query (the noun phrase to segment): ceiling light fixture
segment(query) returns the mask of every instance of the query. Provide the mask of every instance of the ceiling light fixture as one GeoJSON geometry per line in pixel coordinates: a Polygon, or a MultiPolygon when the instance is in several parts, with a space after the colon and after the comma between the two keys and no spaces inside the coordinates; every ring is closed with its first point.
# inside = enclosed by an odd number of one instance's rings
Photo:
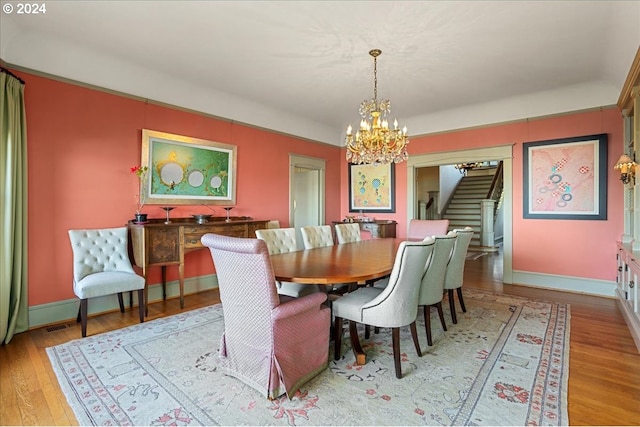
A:
{"type": "Polygon", "coordinates": [[[408,154],[405,147],[409,142],[407,135],[407,128],[398,129],[398,120],[394,120],[394,130],[389,129],[389,125],[385,117],[391,110],[390,100],[377,101],[377,58],[382,52],[378,49],[373,49],[369,53],[374,59],[374,99],[362,101],[358,110],[362,118],[359,131],[352,135],[352,125],[348,126],[345,139],[347,148],[346,159],[349,163],[360,164],[369,164],[378,163],[387,164],[392,162],[399,163],[408,159],[408,154]]]}

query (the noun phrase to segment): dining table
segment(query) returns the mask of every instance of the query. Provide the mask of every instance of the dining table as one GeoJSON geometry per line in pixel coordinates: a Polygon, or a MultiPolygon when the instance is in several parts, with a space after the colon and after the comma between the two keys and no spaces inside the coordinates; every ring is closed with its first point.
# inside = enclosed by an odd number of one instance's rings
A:
{"type": "MultiPolygon", "coordinates": [[[[313,285],[324,285],[329,286],[342,283],[355,283],[363,285],[389,275],[393,267],[396,253],[400,243],[407,240],[403,238],[377,238],[367,240],[324,247],[270,255],[276,281],[282,281],[313,285]]],[[[352,347],[356,357],[356,363],[362,366],[366,361],[365,354],[360,344],[354,322],[350,324],[349,330],[352,347]]]]}

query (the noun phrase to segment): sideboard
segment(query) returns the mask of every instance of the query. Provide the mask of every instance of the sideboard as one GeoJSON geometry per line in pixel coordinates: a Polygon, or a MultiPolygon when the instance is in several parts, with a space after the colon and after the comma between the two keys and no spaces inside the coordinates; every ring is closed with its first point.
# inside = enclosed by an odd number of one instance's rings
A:
{"type": "MultiPolygon", "coordinates": [[[[361,230],[369,231],[372,237],[377,238],[396,238],[396,228],[397,222],[392,220],[375,220],[373,221],[351,221],[359,224],[361,230]]],[[[344,221],[332,221],[333,225],[345,223],[344,221]]]]}
{"type": "MultiPolygon", "coordinates": [[[[204,249],[200,239],[204,234],[212,233],[235,237],[255,237],[255,230],[267,228],[267,220],[254,220],[248,217],[231,217],[228,223],[224,217],[213,217],[203,224],[199,224],[194,218],[172,218],[170,223],[165,223],[165,219],[151,219],[144,223],[137,223],[132,220],[127,223],[130,234],[130,249],[135,265],[141,269],[146,282],[149,267],[161,266],[162,271],[163,299],[166,299],[166,267],[170,265],[177,265],[179,274],[180,307],[184,308],[184,255],[189,252],[204,249]]],[[[148,283],[145,283],[145,312],[148,315],[148,283]]]]}

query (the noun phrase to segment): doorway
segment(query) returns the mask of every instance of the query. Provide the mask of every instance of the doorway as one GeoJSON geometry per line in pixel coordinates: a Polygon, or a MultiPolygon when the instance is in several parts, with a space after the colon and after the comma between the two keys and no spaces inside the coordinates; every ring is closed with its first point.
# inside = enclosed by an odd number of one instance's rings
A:
{"type": "Polygon", "coordinates": [[[455,151],[423,154],[410,157],[407,162],[407,225],[414,216],[418,208],[418,197],[416,187],[416,169],[423,167],[428,167],[469,162],[479,162],[497,160],[503,160],[504,191],[503,196],[503,259],[503,282],[509,284],[513,282],[512,253],[512,220],[513,216],[512,205],[513,192],[512,183],[512,156],[513,144],[497,146],[459,151],[455,151]]]}
{"type": "Polygon", "coordinates": [[[323,225],[325,221],[325,178],[326,160],[290,154],[290,208],[289,219],[290,227],[295,228],[296,232],[298,247],[302,247],[302,240],[300,228],[304,226],[323,225]]]}

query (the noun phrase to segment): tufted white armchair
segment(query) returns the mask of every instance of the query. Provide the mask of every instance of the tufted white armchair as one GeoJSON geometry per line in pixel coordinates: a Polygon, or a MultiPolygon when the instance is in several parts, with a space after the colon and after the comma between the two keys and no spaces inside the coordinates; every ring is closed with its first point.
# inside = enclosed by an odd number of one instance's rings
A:
{"type": "Polygon", "coordinates": [[[361,241],[360,227],[358,223],[345,223],[341,224],[336,224],[335,227],[336,237],[339,244],[349,243],[354,242],[361,241]]]}
{"type": "Polygon", "coordinates": [[[68,231],[73,254],[73,286],[75,295],[80,299],[80,306],[77,320],[81,322],[82,336],[86,338],[88,298],[117,294],[120,310],[124,314],[124,307],[122,293],[130,291],[138,291],[138,298],[140,322],[144,322],[144,295],[145,279],[134,272],[128,254],[128,232],[126,227],[119,228],[71,230],[68,231]]]}
{"type": "MultiPolygon", "coordinates": [[[[293,252],[298,250],[295,229],[293,228],[276,228],[272,229],[256,230],[255,232],[258,239],[265,241],[270,255],[284,253],[293,252]]],[[[298,298],[321,290],[318,285],[312,285],[289,282],[277,282],[277,286],[278,294],[298,298]]]]}

